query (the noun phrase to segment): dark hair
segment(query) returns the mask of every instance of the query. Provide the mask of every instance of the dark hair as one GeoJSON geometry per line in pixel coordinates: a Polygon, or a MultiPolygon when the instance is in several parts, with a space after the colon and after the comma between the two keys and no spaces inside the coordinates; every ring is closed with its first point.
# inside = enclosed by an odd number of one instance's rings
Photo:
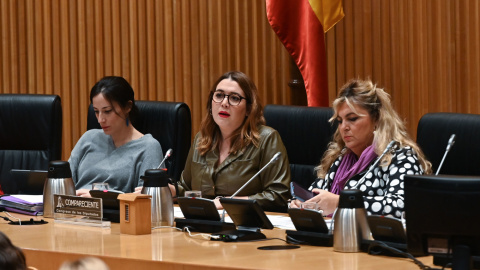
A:
{"type": "Polygon", "coordinates": [[[23,251],[19,248],[13,245],[8,237],[2,232],[0,232],[0,269],[5,270],[23,270],[27,269],[26,264],[26,260],[23,251]]]}
{"type": "Polygon", "coordinates": [[[101,93],[108,102],[112,103],[113,101],[119,104],[121,108],[125,109],[129,105],[129,101],[133,102],[132,103],[132,107],[128,116],[127,116],[133,124],[138,113],[138,109],[136,105],[135,106],[134,92],[131,86],[123,77],[115,76],[106,76],[97,82],[92,88],[90,94],[90,102],[93,103],[93,98],[101,93]]]}
{"type": "Polygon", "coordinates": [[[245,74],[239,71],[232,71],[225,73],[215,82],[210,91],[207,101],[207,112],[202,122],[200,131],[201,137],[198,143],[197,148],[202,156],[208,152],[218,147],[220,131],[211,114],[212,104],[212,98],[218,84],[225,79],[229,79],[238,83],[239,87],[243,90],[246,99],[248,116],[245,118],[244,122],[235,133],[232,139],[232,143],[230,152],[234,154],[238,151],[244,149],[251,144],[258,146],[259,138],[260,137],[258,127],[265,124],[265,120],[263,114],[263,107],[260,100],[256,86],[252,80],[245,74]]]}

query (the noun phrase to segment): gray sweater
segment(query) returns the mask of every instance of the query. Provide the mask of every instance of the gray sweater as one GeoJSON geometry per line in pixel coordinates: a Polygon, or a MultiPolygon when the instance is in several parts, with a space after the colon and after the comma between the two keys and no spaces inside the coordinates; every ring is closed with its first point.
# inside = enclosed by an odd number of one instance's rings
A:
{"type": "Polygon", "coordinates": [[[73,180],[77,189],[85,188],[91,190],[91,184],[97,182],[107,182],[109,185],[109,189],[117,190],[128,193],[133,192],[135,187],[143,185],[143,180],[139,179],[147,169],[157,168],[163,157],[162,149],[158,141],[149,134],[145,135],[139,139],[131,141],[117,148],[116,148],[110,135],[106,135],[101,129],[93,129],[84,133],[75,146],[71,153],[69,160],[73,180]]]}

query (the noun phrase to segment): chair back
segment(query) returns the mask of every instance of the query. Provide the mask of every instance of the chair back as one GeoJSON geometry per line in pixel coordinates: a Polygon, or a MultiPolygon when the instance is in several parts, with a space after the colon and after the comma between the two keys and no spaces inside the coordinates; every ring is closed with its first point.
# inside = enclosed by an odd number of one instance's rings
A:
{"type": "Polygon", "coordinates": [[[313,169],[319,164],[328,144],[332,139],[337,126],[333,126],[327,121],[333,116],[333,110],[329,108],[281,105],[267,105],[264,109],[264,115],[266,120],[266,124],[278,131],[287,150],[291,171],[291,179],[307,189],[316,178],[316,173],[313,169]]]}
{"type": "Polygon", "coordinates": [[[425,154],[427,159],[432,163],[432,170],[435,175],[445,152],[451,134],[456,134],[455,142],[448,153],[440,170],[439,174],[456,175],[480,175],[480,115],[473,114],[451,113],[428,113],[423,116],[418,123],[417,134],[417,143],[425,154]]]}
{"type": "MultiPolygon", "coordinates": [[[[183,170],[190,147],[191,141],[191,114],[188,105],[182,102],[145,101],[134,101],[139,110],[139,114],[134,124],[135,128],[144,134],[150,134],[160,142],[164,156],[168,149],[172,148],[172,156],[165,162],[168,173],[175,181],[178,181],[183,170]]],[[[96,118],[92,105],[90,105],[88,113],[87,126],[87,130],[101,128],[96,118]]]]}
{"type": "Polygon", "coordinates": [[[53,160],[60,160],[62,148],[62,113],[61,100],[58,95],[16,94],[0,94],[0,182],[3,192],[13,194],[18,193],[17,186],[10,173],[10,169],[47,170],[49,162],[53,160]]]}

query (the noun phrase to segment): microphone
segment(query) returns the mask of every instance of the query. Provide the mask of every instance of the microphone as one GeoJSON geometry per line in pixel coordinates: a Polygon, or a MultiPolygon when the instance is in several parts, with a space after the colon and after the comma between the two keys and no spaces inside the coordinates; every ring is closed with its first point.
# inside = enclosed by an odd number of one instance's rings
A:
{"type": "Polygon", "coordinates": [[[357,189],[359,185],[364,182],[366,177],[377,165],[384,156],[385,155],[391,150],[396,148],[399,143],[398,141],[392,140],[387,146],[383,152],[375,161],[369,168],[362,178],[361,178],[353,188],[357,189]]]}
{"type": "Polygon", "coordinates": [[[161,169],[160,168],[166,160],[167,159],[170,157],[173,151],[171,148],[169,149],[168,149],[166,153],[164,158],[158,166],[157,169],[161,169]]]}
{"type": "Polygon", "coordinates": [[[278,160],[281,155],[281,152],[277,152],[267,164],[265,165],[253,176],[241,187],[234,193],[233,194],[230,198],[232,198],[235,196],[246,187],[249,183],[253,181],[256,176],[257,176],[266,168],[271,164],[278,160]]]}
{"type": "MultiPolygon", "coordinates": [[[[243,185],[235,192],[228,198],[232,198],[235,196],[241,191],[251,182],[265,169],[271,164],[278,160],[281,155],[281,152],[277,152],[267,164],[266,164],[253,176],[243,185]]],[[[225,209],[223,209],[222,216],[222,222],[224,222],[225,216],[225,209]]]]}
{"type": "Polygon", "coordinates": [[[448,143],[447,144],[446,150],[444,154],[440,164],[435,175],[438,175],[445,159],[448,153],[455,142],[455,139],[456,135],[454,134],[452,134],[449,139],[448,143]]]}

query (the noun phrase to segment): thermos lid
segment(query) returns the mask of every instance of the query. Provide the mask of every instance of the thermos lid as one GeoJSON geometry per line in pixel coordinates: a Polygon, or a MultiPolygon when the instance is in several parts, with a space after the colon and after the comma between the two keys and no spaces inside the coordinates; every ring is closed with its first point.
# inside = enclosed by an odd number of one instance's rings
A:
{"type": "Polygon", "coordinates": [[[68,161],[62,161],[56,160],[58,161],[51,161],[49,162],[48,175],[47,173],[48,178],[71,178],[72,176],[70,165],[68,161]]]}
{"type": "Polygon", "coordinates": [[[144,182],[144,187],[164,187],[168,186],[168,183],[170,183],[170,179],[167,173],[166,169],[150,169],[145,171],[145,175],[140,177],[144,182]]]}
{"type": "Polygon", "coordinates": [[[338,207],[339,209],[344,208],[364,208],[364,202],[363,195],[362,191],[355,189],[347,189],[340,192],[339,204],[338,207]]]}

